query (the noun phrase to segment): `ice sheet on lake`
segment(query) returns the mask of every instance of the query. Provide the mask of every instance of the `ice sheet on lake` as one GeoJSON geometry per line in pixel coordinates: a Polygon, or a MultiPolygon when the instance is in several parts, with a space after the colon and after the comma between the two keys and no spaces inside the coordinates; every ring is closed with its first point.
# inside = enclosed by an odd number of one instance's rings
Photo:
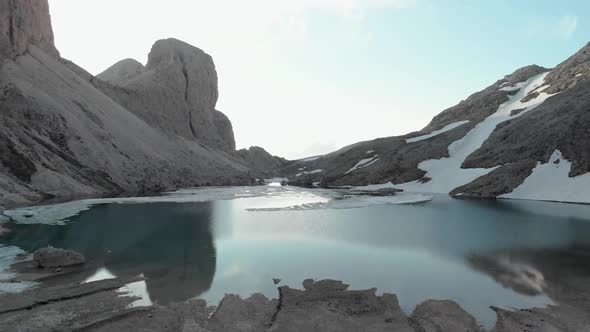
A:
{"type": "Polygon", "coordinates": [[[432,201],[432,196],[417,194],[399,194],[392,196],[379,196],[357,195],[347,195],[322,202],[318,202],[294,205],[277,208],[249,208],[248,211],[284,211],[332,209],[347,209],[360,208],[378,205],[393,205],[416,204],[432,201]]]}
{"type": "Polygon", "coordinates": [[[412,138],[406,140],[407,143],[412,143],[425,140],[439,135],[454,129],[462,125],[471,122],[468,120],[464,120],[466,121],[461,121],[449,124],[446,126],[438,130],[436,130],[428,134],[412,138]]]}
{"type": "Polygon", "coordinates": [[[560,151],[556,150],[545,164],[539,163],[533,170],[532,174],[527,177],[524,182],[510,193],[500,196],[500,198],[525,199],[534,200],[556,201],[580,203],[590,203],[590,173],[588,173],[574,177],[569,177],[569,173],[571,169],[572,163],[563,157],[560,151]]]}
{"type": "Polygon", "coordinates": [[[9,266],[20,261],[19,256],[26,253],[22,250],[13,246],[6,246],[0,245],[0,294],[5,293],[13,293],[20,292],[26,289],[38,284],[34,282],[26,282],[12,283],[7,281],[16,276],[15,274],[9,271],[9,266]]]}
{"type": "Polygon", "coordinates": [[[44,224],[63,225],[72,218],[96,205],[103,204],[132,204],[155,203],[190,203],[237,199],[259,197],[281,197],[288,199],[300,197],[313,200],[314,202],[321,201],[321,197],[313,195],[309,198],[310,194],[304,191],[287,187],[256,186],[252,187],[213,187],[186,189],[165,193],[159,196],[141,197],[113,198],[90,199],[50,205],[43,205],[19,208],[5,211],[4,214],[10,217],[14,222],[24,224],[44,224]]]}

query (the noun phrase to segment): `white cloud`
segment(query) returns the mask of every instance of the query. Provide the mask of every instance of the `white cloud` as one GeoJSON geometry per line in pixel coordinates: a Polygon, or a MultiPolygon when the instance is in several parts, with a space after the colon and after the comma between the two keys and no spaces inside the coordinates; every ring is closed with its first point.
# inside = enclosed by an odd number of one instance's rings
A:
{"type": "Polygon", "coordinates": [[[535,36],[557,38],[565,40],[570,39],[577,29],[578,17],[570,15],[562,15],[564,16],[550,17],[539,17],[528,22],[527,27],[528,34],[535,36]]]}
{"type": "Polygon", "coordinates": [[[577,29],[577,17],[575,16],[564,16],[560,18],[556,28],[557,33],[561,35],[564,39],[569,39],[577,29]]]}

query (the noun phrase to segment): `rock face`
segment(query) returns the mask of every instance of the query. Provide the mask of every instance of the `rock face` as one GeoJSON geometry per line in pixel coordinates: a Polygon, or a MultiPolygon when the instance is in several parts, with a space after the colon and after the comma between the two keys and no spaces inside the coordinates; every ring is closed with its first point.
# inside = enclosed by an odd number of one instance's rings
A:
{"type": "Polygon", "coordinates": [[[215,109],[218,94],[215,68],[211,57],[199,49],[177,40],[169,39],[155,42],[146,67],[133,60],[123,60],[96,78],[72,62],[61,58],[54,46],[48,5],[46,0],[0,0],[0,206],[7,208],[20,204],[26,204],[57,196],[69,198],[125,192],[137,193],[158,191],[190,186],[251,184],[260,172],[252,169],[242,160],[234,156],[235,144],[231,122],[225,115],[215,109]]]}
{"type": "Polygon", "coordinates": [[[252,169],[260,172],[267,177],[277,176],[280,175],[279,170],[289,162],[286,159],[272,155],[262,148],[257,146],[253,146],[248,149],[242,149],[235,152],[235,156],[241,161],[252,169]]]}
{"type": "Polygon", "coordinates": [[[279,310],[269,331],[398,331],[413,332],[405,315],[401,310],[396,296],[392,294],[384,294],[380,297],[375,295],[376,289],[357,291],[347,291],[348,285],[338,281],[328,280],[316,282],[312,280],[307,280],[303,282],[304,290],[297,290],[284,286],[279,288],[280,294],[279,310]]]}
{"type": "Polygon", "coordinates": [[[483,332],[483,330],[472,316],[461,308],[457,303],[447,300],[428,300],[418,305],[412,314],[411,319],[415,325],[420,326],[424,332],[453,331],[476,332],[483,332]]]}
{"type": "Polygon", "coordinates": [[[29,45],[35,45],[47,53],[53,56],[58,56],[59,54],[54,45],[54,39],[49,12],[48,0],[2,0],[0,3],[0,60],[6,58],[13,58],[24,53],[27,49],[29,45]]]}
{"type": "Polygon", "coordinates": [[[39,267],[47,268],[60,267],[64,267],[83,264],[85,263],[85,257],[81,254],[77,252],[73,251],[50,247],[46,247],[38,250],[34,252],[33,259],[37,263],[39,267]]]}
{"type": "Polygon", "coordinates": [[[151,125],[160,129],[166,134],[199,141],[206,145],[229,152],[235,150],[235,142],[231,123],[225,115],[215,109],[218,96],[216,71],[212,58],[200,49],[175,39],[168,39],[155,42],[148,57],[148,62],[145,68],[139,63],[133,60],[123,60],[96,77],[110,84],[95,83],[98,88],[151,125]]]}
{"type": "Polygon", "coordinates": [[[288,177],[291,184],[300,185],[317,182],[321,186],[362,186],[377,184],[417,192],[449,193],[454,196],[485,198],[506,197],[590,203],[590,193],[587,189],[590,179],[590,116],[587,110],[590,106],[590,43],[573,56],[552,70],[534,65],[520,69],[439,114],[422,130],[402,136],[383,138],[357,143],[321,157],[290,162],[280,170],[288,177]],[[323,169],[321,173],[307,175],[305,179],[296,177],[302,170],[323,169]],[[534,170],[542,166],[546,175],[533,176],[534,170]],[[540,176],[553,185],[537,186],[540,176]],[[544,166],[554,160],[558,157],[552,170],[544,166]],[[560,168],[568,174],[563,176],[560,168]]]}

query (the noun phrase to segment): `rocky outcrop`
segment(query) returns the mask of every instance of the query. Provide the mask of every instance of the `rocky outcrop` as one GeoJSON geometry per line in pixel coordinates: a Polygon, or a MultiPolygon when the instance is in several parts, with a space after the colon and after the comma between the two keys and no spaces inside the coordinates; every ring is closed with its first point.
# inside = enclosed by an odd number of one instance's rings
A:
{"type": "Polygon", "coordinates": [[[29,45],[34,45],[56,58],[59,54],[54,45],[54,39],[49,12],[48,0],[0,0],[0,60],[7,58],[11,59],[18,55],[22,55],[28,49],[29,45]]]}
{"type": "Polygon", "coordinates": [[[216,71],[212,58],[200,49],[175,39],[166,39],[155,42],[148,57],[148,64],[144,67],[134,60],[123,60],[96,77],[105,82],[94,82],[98,88],[149,124],[172,136],[178,136],[191,140],[196,140],[210,147],[230,152],[236,149],[231,122],[225,115],[215,109],[218,96],[216,71]]]}
{"type": "Polygon", "coordinates": [[[48,6],[45,0],[0,0],[0,55],[3,60],[0,70],[0,206],[5,208],[55,197],[69,198],[110,194],[122,192],[143,193],[190,186],[251,184],[259,173],[234,156],[235,144],[231,122],[225,115],[215,109],[218,94],[215,68],[211,57],[199,49],[177,40],[169,39],[155,42],[146,67],[132,60],[123,60],[96,78],[72,62],[61,58],[54,46],[48,6]]]}
{"type": "Polygon", "coordinates": [[[449,331],[479,332],[483,332],[482,328],[472,316],[464,310],[455,302],[447,300],[427,300],[417,306],[411,316],[411,321],[418,331],[430,332],[449,331]]]}
{"type": "Polygon", "coordinates": [[[39,267],[43,268],[64,267],[83,264],[86,262],[85,257],[81,254],[75,251],[60,249],[61,248],[46,247],[38,250],[34,252],[33,256],[33,260],[37,263],[39,267]]]}
{"type": "Polygon", "coordinates": [[[508,100],[508,96],[514,94],[514,91],[508,90],[502,90],[501,87],[509,87],[526,80],[541,73],[548,71],[548,69],[535,65],[531,65],[519,69],[490,86],[485,89],[470,96],[466,100],[462,101],[457,105],[445,110],[433,118],[433,120],[422,130],[416,134],[416,136],[439,129],[450,123],[465,120],[477,123],[496,112],[499,106],[508,100]]]}
{"type": "Polygon", "coordinates": [[[280,175],[279,170],[289,162],[286,159],[272,155],[262,148],[257,146],[253,146],[247,149],[243,149],[235,151],[235,156],[243,163],[252,169],[257,171],[267,177],[277,176],[280,175]]]}
{"type": "Polygon", "coordinates": [[[125,59],[120,61],[104,71],[100,74],[96,76],[99,79],[119,86],[124,85],[144,72],[145,68],[141,63],[136,60],[132,59],[125,59]]]}
{"type": "MultiPolygon", "coordinates": [[[[111,279],[81,284],[69,284],[30,290],[20,294],[0,295],[0,322],[5,330],[16,331],[25,330],[148,331],[211,331],[382,331],[434,332],[449,331],[481,332],[485,331],[474,318],[456,303],[448,300],[429,300],[417,305],[409,318],[400,308],[396,296],[391,294],[375,295],[376,290],[347,290],[348,286],[339,281],[329,280],[317,281],[305,280],[303,290],[292,289],[286,286],[279,288],[279,300],[270,300],[261,294],[255,294],[245,300],[235,295],[226,295],[217,307],[211,307],[203,300],[194,300],[162,306],[157,305],[138,307],[130,306],[137,298],[125,292],[124,284],[144,281],[137,279],[111,279]]],[[[554,331],[585,331],[589,329],[587,298],[580,297],[583,304],[574,307],[567,303],[540,308],[508,310],[492,307],[498,318],[491,332],[554,331]]]]}

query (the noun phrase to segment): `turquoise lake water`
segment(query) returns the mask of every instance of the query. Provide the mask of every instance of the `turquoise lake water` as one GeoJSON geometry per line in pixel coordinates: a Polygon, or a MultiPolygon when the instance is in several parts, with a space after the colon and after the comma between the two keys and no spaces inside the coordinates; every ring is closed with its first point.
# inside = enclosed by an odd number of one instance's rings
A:
{"type": "MultiPolygon", "coordinates": [[[[215,200],[138,202],[123,204],[105,201],[68,218],[64,225],[8,223],[10,233],[0,236],[0,245],[17,247],[28,253],[48,245],[80,251],[98,267],[79,276],[79,280],[93,280],[111,276],[143,276],[147,279],[140,287],[147,303],[167,304],[192,298],[205,298],[215,305],[227,292],[247,296],[258,291],[270,297],[279,297],[272,278],[281,278],[281,284],[299,288],[305,278],[342,280],[355,289],[377,288],[379,292],[397,293],[402,308],[409,314],[419,302],[432,298],[455,300],[487,327],[492,326],[496,316],[489,306],[525,308],[558,302],[566,284],[561,277],[563,273],[581,280],[590,276],[590,206],[524,201],[479,201],[455,200],[445,196],[434,196],[432,201],[409,205],[369,204],[354,209],[339,209],[305,204],[314,201],[314,191],[280,188],[230,188],[232,195],[215,200]]],[[[338,195],[321,193],[317,200],[339,200],[338,195]]]]}

